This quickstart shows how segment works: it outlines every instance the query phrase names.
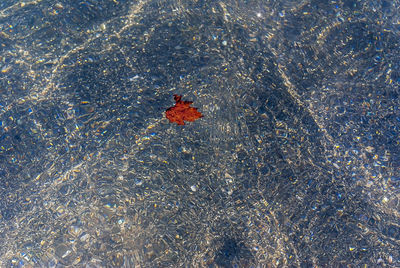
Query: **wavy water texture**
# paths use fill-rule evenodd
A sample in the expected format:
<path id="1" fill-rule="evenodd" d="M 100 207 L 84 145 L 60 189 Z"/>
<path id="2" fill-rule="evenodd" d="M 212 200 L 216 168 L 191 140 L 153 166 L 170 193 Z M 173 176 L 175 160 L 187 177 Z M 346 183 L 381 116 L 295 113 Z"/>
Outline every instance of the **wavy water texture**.
<path id="1" fill-rule="evenodd" d="M 222 1 L 126 1 L 94 0 L 77 2 L 36 0 L 28 2 L 10 1 L 0 4 L 0 197 L 0 262 L 2 267 L 46 266 L 111 267 L 321 267 L 400 265 L 399 186 L 400 172 L 399 47 L 399 1 Z M 181 126 L 169 123 L 164 113 L 171 104 L 172 94 L 182 95 L 196 105 L 205 117 Z"/>

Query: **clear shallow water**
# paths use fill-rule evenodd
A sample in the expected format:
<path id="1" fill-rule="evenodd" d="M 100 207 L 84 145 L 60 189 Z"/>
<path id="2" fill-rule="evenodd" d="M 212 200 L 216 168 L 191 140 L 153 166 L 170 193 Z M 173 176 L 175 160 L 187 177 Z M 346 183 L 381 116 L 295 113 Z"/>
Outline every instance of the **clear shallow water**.
<path id="1" fill-rule="evenodd" d="M 399 74 L 398 2 L 357 2 L 293 1 L 233 2 L 89 1 L 76 3 L 47 1 L 29 2 L 7 1 L 1 4 L 0 171 L 0 263 L 5 266 L 172 267 L 182 266 L 221 267 L 296 267 L 362 265 L 395 267 L 399 265 L 399 132 L 400 118 L 398 94 Z M 183 127 L 168 123 L 163 112 L 174 103 L 172 94 L 181 94 L 203 113 L 204 117 Z"/>

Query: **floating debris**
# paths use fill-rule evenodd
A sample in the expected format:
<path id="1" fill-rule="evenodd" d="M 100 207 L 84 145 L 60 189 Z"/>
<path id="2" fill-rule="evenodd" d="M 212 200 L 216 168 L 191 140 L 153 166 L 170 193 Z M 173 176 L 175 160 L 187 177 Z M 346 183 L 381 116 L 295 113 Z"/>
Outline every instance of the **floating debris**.
<path id="1" fill-rule="evenodd" d="M 188 121 L 192 122 L 204 116 L 199 112 L 198 112 L 197 108 L 191 107 L 189 106 L 194 102 L 190 101 L 182 101 L 182 96 L 178 95 L 174 95 L 174 99 L 176 102 L 175 106 L 171 107 L 166 110 L 166 116 L 169 120 L 171 123 L 175 122 L 179 125 L 185 125 L 184 121 Z"/>

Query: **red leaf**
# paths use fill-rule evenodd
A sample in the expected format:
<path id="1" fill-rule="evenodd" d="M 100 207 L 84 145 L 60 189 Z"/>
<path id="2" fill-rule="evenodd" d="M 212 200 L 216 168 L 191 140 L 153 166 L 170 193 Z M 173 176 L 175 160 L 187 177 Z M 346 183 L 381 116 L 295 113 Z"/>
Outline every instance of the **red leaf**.
<path id="1" fill-rule="evenodd" d="M 174 99 L 176 102 L 175 106 L 171 107 L 166 110 L 166 116 L 169 120 L 171 123 L 175 122 L 179 125 L 185 125 L 184 121 L 188 121 L 192 122 L 204 116 L 199 112 L 198 113 L 197 108 L 191 107 L 189 106 L 194 102 L 190 101 L 182 101 L 182 96 L 178 95 L 174 95 Z"/>

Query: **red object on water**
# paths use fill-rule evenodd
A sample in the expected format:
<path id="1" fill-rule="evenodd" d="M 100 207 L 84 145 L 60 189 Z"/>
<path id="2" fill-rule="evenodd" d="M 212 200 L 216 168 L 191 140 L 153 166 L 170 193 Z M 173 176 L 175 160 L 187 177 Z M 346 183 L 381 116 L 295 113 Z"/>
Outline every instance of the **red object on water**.
<path id="1" fill-rule="evenodd" d="M 174 99 L 176 102 L 175 106 L 171 107 L 166 110 L 166 116 L 172 124 L 174 122 L 180 125 L 185 125 L 184 121 L 188 121 L 192 122 L 204 116 L 199 112 L 198 112 L 197 108 L 191 107 L 189 106 L 194 102 L 190 101 L 182 101 L 182 96 L 178 95 L 174 95 Z"/>

